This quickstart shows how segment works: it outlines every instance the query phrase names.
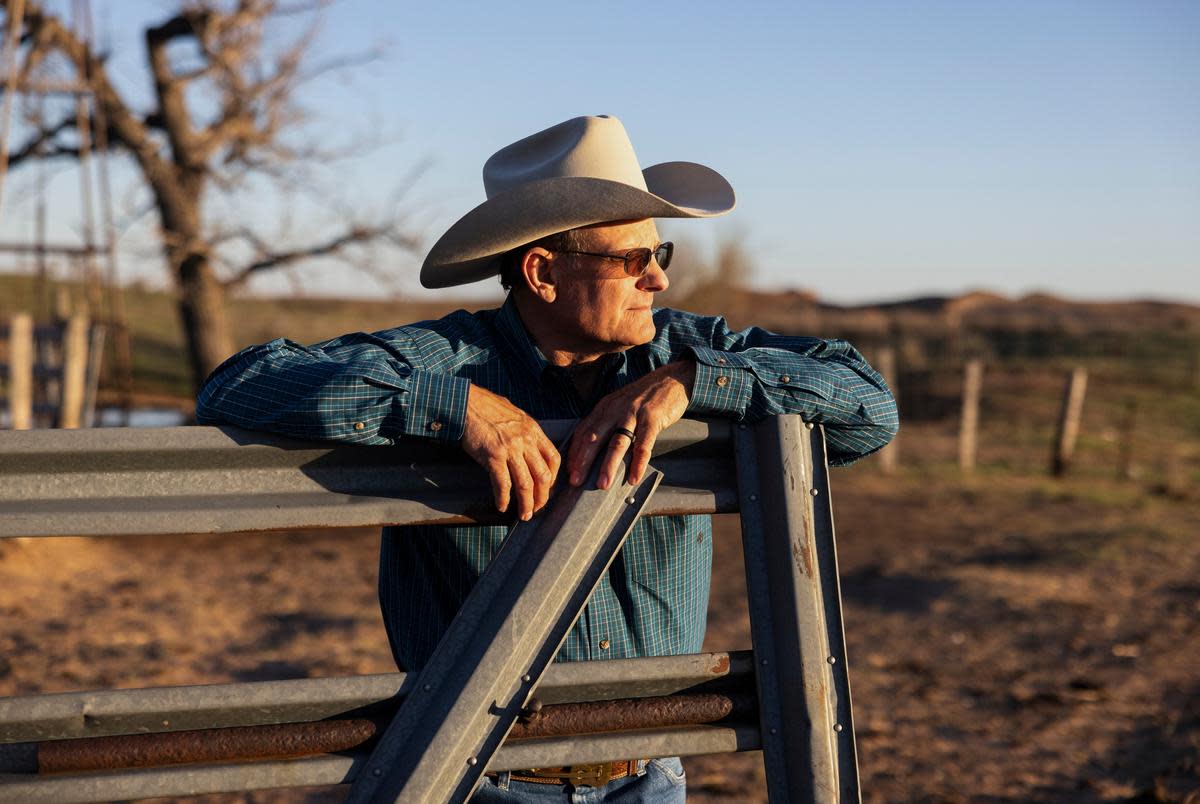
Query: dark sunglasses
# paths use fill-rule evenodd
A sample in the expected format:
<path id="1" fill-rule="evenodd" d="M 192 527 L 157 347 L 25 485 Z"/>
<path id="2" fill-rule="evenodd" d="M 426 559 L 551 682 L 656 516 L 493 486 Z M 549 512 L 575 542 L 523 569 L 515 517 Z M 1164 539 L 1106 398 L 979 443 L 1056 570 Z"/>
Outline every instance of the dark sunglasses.
<path id="1" fill-rule="evenodd" d="M 652 259 L 657 262 L 660 268 L 665 271 L 669 267 L 673 254 L 673 242 L 664 242 L 654 249 L 644 247 L 631 250 L 623 254 L 615 254 L 568 250 L 559 250 L 559 253 L 583 255 L 610 259 L 623 260 L 625 273 L 634 278 L 643 276 L 647 270 Z"/>

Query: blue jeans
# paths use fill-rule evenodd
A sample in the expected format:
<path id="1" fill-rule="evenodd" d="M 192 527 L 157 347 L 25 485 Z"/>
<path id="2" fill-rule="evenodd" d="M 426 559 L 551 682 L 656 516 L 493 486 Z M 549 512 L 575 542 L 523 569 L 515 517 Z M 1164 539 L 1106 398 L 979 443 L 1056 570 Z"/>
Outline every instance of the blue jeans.
<path id="1" fill-rule="evenodd" d="M 542 784 L 512 780 L 508 772 L 500 772 L 496 781 L 485 777 L 469 804 L 549 804 L 556 802 L 575 804 L 598 804 L 603 801 L 618 804 L 682 804 L 685 800 L 686 781 L 682 763 L 678 757 L 651 760 L 640 765 L 638 774 L 612 781 L 602 787 Z"/>

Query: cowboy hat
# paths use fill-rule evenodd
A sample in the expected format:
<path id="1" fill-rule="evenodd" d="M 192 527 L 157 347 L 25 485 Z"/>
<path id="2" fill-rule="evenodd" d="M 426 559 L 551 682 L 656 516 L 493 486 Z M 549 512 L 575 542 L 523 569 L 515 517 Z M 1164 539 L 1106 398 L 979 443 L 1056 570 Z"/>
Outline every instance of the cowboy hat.
<path id="1" fill-rule="evenodd" d="M 692 162 L 665 162 L 642 170 L 623 125 L 613 116 L 573 118 L 506 146 L 488 159 L 482 172 L 487 200 L 458 220 L 435 244 L 424 261 L 420 276 L 422 285 L 431 289 L 461 285 L 499 274 L 503 253 L 557 232 L 604 222 L 653 218 L 702 218 L 725 214 L 736 205 L 732 186 L 716 171 Z"/>

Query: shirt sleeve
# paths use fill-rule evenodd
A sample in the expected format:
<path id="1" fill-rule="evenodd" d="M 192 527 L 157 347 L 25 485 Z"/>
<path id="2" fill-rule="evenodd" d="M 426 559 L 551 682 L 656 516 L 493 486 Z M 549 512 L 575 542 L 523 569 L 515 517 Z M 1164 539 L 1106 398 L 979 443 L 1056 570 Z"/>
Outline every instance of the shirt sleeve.
<path id="1" fill-rule="evenodd" d="M 283 338 L 245 349 L 227 360 L 208 377 L 197 397 L 196 418 L 201 425 L 222 423 L 307 439 L 335 440 L 365 444 L 392 444 L 399 437 L 419 436 L 443 442 L 456 442 L 462 437 L 469 386 L 468 380 L 443 371 L 425 370 L 419 349 L 399 329 L 379 334 L 356 333 L 307 347 Z"/>
<path id="2" fill-rule="evenodd" d="M 847 341 L 780 335 L 756 327 L 734 332 L 719 318 L 704 319 L 712 326 L 704 339 L 709 345 L 690 345 L 683 354 L 696 360 L 696 373 L 688 415 L 730 417 L 751 422 L 782 413 L 799 413 L 805 421 L 824 424 L 831 464 L 846 465 L 885 446 L 897 433 L 899 424 L 895 401 L 884 380 Z"/>

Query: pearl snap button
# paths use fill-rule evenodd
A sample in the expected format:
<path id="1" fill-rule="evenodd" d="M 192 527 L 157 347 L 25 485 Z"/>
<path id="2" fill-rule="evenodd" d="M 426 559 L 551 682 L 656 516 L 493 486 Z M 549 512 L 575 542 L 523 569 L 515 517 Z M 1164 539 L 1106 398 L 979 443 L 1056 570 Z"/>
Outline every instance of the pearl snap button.
<path id="1" fill-rule="evenodd" d="M 717 377 L 715 381 L 718 387 L 725 387 L 728 383 L 728 377 L 723 375 Z"/>
<path id="2" fill-rule="evenodd" d="M 441 430 L 443 428 L 443 424 L 439 421 L 434 421 L 429 424 L 429 429 L 436 432 Z"/>
<path id="3" fill-rule="evenodd" d="M 608 650 L 610 646 L 609 640 L 604 639 L 599 642 L 599 647 L 603 650 Z"/>
<path id="4" fill-rule="evenodd" d="M 353 426 L 355 430 L 362 430 L 365 426 L 363 422 L 359 421 L 360 422 L 353 422 Z"/>

